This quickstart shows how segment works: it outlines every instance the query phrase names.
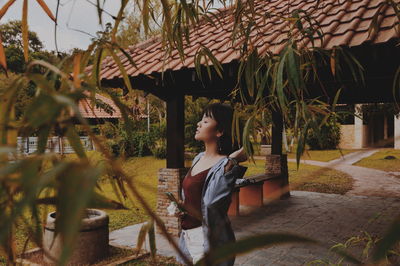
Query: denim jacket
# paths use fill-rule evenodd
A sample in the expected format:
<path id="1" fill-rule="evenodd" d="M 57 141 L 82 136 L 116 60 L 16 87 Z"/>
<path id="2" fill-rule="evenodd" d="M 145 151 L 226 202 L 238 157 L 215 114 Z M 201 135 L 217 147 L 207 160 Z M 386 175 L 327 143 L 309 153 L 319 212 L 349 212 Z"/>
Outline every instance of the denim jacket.
<path id="1" fill-rule="evenodd" d="M 201 211 L 203 219 L 202 223 L 202 227 L 204 235 L 204 252 L 222 245 L 229 242 L 235 242 L 236 240 L 230 221 L 227 214 L 231 201 L 231 197 L 238 174 L 238 166 L 234 166 L 230 171 L 224 173 L 224 168 L 228 161 L 227 157 L 226 157 L 219 160 L 208 172 L 202 191 Z M 182 231 L 179 238 L 179 245 L 184 254 L 190 259 L 191 257 L 186 245 Z M 218 266 L 229 266 L 234 264 L 235 258 L 228 259 L 230 260 L 219 263 Z M 204 151 L 198 154 L 193 160 L 190 171 L 203 155 Z M 184 262 L 178 253 L 176 257 L 178 262 L 184 264 Z M 182 189 L 181 194 L 182 200 L 184 200 L 184 194 Z"/>

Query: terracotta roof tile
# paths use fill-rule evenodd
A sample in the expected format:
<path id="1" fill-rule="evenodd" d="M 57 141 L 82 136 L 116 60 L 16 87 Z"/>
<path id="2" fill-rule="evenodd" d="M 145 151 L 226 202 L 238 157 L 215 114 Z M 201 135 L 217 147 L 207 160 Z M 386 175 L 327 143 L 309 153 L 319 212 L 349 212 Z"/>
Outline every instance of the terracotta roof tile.
<path id="1" fill-rule="evenodd" d="M 371 35 L 368 32 L 374 16 L 385 0 L 323 0 L 316 9 L 317 0 L 291 0 L 289 7 L 287 1 L 277 0 L 256 0 L 255 6 L 258 16 L 256 20 L 258 29 L 252 32 L 251 41 L 258 47 L 258 51 L 263 54 L 269 51 L 276 54 L 283 49 L 287 37 L 289 23 L 273 17 L 261 16 L 268 13 L 280 14 L 286 16 L 296 9 L 301 9 L 311 13 L 313 18 L 318 22 L 324 35 L 322 44 L 319 40 L 314 43 L 325 49 L 331 49 L 335 46 L 357 46 L 366 42 L 377 43 L 387 42 L 391 39 L 399 38 L 399 34 L 395 28 L 398 21 L 391 7 L 381 7 L 378 19 L 378 31 Z M 203 23 L 190 31 L 190 44 L 185 46 L 186 59 L 182 62 L 176 50 L 168 54 L 162 46 L 160 38 L 156 37 L 137 45 L 129 47 L 127 51 L 136 63 L 137 67 L 132 66 L 122 53 L 118 54 L 127 70 L 128 75 L 135 76 L 168 70 L 178 70 L 185 67 L 194 68 L 194 57 L 199 48 L 206 46 L 221 63 L 227 63 L 239 58 L 240 38 L 232 45 L 231 39 L 233 20 L 232 9 L 219 10 L 217 14 L 222 24 Z M 121 74 L 117 66 L 112 59 L 108 58 L 104 60 L 100 74 L 102 79 L 120 78 Z M 311 47 L 311 40 L 307 39 L 302 42 L 303 46 Z"/>
<path id="2" fill-rule="evenodd" d="M 107 113 L 104 109 L 94 106 L 94 109 L 92 106 L 91 101 L 87 98 L 82 99 L 84 100 L 79 101 L 78 107 L 81 114 L 84 118 L 120 118 L 122 117 L 120 111 L 116 106 L 112 100 L 99 94 L 96 94 L 95 98 L 105 103 L 110 106 L 113 110 L 112 114 Z"/>

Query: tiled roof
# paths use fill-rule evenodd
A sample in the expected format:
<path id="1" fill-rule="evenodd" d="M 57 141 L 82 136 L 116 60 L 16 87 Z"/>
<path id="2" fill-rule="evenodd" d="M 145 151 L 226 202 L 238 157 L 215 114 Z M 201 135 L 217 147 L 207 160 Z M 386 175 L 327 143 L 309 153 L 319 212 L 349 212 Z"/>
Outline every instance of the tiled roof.
<path id="1" fill-rule="evenodd" d="M 96 94 L 96 99 L 97 99 L 108 105 L 113 109 L 112 114 L 108 113 L 103 109 L 96 106 L 92 107 L 91 101 L 87 98 L 85 98 L 79 101 L 78 107 L 81 114 L 84 118 L 101 118 L 105 119 L 110 118 L 120 118 L 122 117 L 120 111 L 116 106 L 112 100 L 99 94 Z"/>
<path id="2" fill-rule="evenodd" d="M 383 43 L 393 39 L 399 38 L 399 34 L 396 30 L 398 21 L 393 9 L 383 4 L 386 0 L 292 0 L 288 8 L 288 1 L 278 0 L 255 0 L 255 9 L 258 14 L 279 13 L 286 16 L 296 9 L 306 10 L 319 24 L 324 35 L 324 42 L 316 41 L 315 45 L 325 49 L 330 49 L 336 46 L 358 46 L 364 43 Z M 194 68 L 194 58 L 197 50 L 201 47 L 207 47 L 221 63 L 229 63 L 239 58 L 238 43 L 232 44 L 230 36 L 232 32 L 233 18 L 232 9 L 226 9 L 219 14 L 222 25 L 218 23 L 214 25 L 210 23 L 205 23 L 190 31 L 190 44 L 185 46 L 184 51 L 186 58 L 182 64 L 177 51 L 173 51 L 170 57 L 165 55 L 160 38 L 154 38 L 135 46 L 130 47 L 127 51 L 136 63 L 137 67 L 132 66 L 122 53 L 119 55 L 126 69 L 129 76 L 134 77 L 140 74 L 150 74 L 167 70 L 178 70 L 184 68 Z M 258 49 L 259 53 L 263 54 L 268 51 L 277 54 L 283 49 L 289 28 L 289 22 L 285 22 L 274 17 L 268 18 L 264 16 L 256 20 L 258 27 L 257 31 L 252 34 L 252 41 Z M 122 78 L 118 67 L 111 58 L 105 58 L 100 75 L 102 79 Z M 377 31 L 369 36 L 369 29 L 375 14 L 379 11 Z M 309 47 L 311 42 L 307 39 L 302 45 Z M 317 2 L 320 3 L 316 9 Z"/>

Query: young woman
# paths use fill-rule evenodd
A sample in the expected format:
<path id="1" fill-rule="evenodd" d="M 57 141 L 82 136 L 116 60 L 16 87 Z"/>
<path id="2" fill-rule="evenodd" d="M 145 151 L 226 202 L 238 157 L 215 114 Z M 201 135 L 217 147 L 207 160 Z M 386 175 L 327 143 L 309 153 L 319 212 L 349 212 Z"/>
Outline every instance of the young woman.
<path id="1" fill-rule="evenodd" d="M 231 200 L 231 196 L 236 180 L 240 174 L 237 163 L 248 159 L 242 148 L 232 153 L 232 141 L 231 130 L 233 111 L 228 104 L 214 103 L 207 106 L 204 111 L 202 119 L 197 125 L 197 130 L 195 135 L 195 139 L 204 142 L 205 150 L 196 155 L 188 172 L 182 182 L 182 188 L 181 195 L 186 213 L 177 211 L 175 215 L 180 217 L 182 230 L 179 241 L 179 245 L 184 254 L 195 263 L 202 258 L 207 251 L 236 240 L 227 213 Z M 217 265 L 234 265 L 235 258 L 234 257 Z M 184 264 L 183 259 L 177 254 L 177 261 Z"/>

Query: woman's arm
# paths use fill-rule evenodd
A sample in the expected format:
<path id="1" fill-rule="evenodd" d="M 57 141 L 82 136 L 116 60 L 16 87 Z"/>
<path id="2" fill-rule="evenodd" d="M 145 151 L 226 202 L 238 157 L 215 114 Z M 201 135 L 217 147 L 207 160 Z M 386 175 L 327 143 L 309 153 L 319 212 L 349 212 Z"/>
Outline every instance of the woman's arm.
<path id="1" fill-rule="evenodd" d="M 247 160 L 248 158 L 247 154 L 245 152 L 243 147 L 238 150 L 230 154 L 228 157 L 233 158 L 239 163 Z M 229 171 L 233 168 L 234 164 L 230 159 L 227 164 L 225 166 L 224 170 L 225 173 Z"/>

